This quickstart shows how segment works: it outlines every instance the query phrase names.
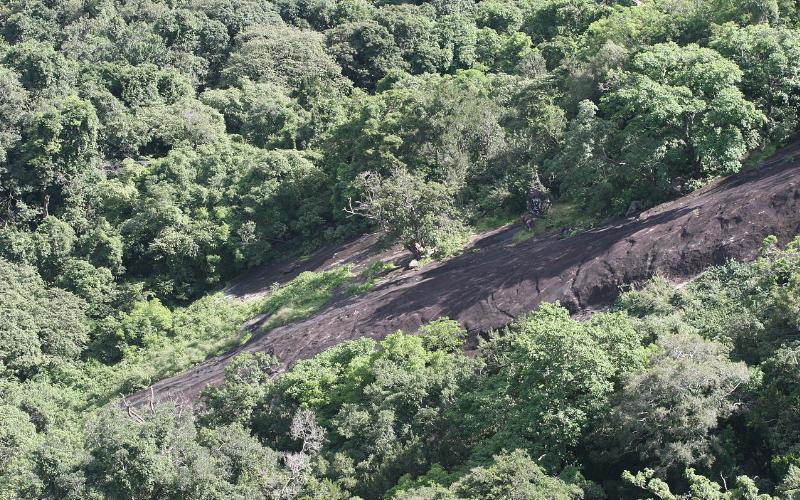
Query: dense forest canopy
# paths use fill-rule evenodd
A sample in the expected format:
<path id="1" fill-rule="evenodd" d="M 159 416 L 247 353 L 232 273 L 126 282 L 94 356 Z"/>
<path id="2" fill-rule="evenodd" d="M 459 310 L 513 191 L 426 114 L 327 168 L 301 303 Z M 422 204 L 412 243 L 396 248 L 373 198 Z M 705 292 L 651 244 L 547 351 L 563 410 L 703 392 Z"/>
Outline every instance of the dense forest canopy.
<path id="1" fill-rule="evenodd" d="M 319 276 L 304 275 L 257 304 L 232 304 L 213 291 L 238 273 L 288 251 L 302 253 L 380 227 L 419 258 L 449 254 L 485 218 L 520 215 L 529 189 L 536 187 L 598 220 L 624 211 L 634 199 L 649 207 L 674 196 L 677 178 L 686 191 L 762 157 L 797 133 L 800 98 L 800 5 L 790 0 L 440 0 L 407 2 L 400 0 L 3 0 L 0 10 L 0 498 L 354 498 L 375 499 L 598 498 L 800 498 L 797 245 L 782 251 L 769 242 L 757 264 L 718 267 L 679 292 L 658 280 L 622 296 L 616 309 L 579 324 L 557 305 L 546 306 L 484 342 L 476 359 L 461 355 L 462 327 L 447 320 L 434 321 L 417 336 L 397 334 L 378 344 L 364 339 L 338 346 L 277 376 L 277 361 L 261 354 L 236 359 L 221 387 L 205 392 L 202 407 L 181 404 L 134 409 L 114 400 L 243 341 L 238 325 L 262 311 L 275 314 L 274 325 L 311 314 L 352 276 L 344 267 Z"/>

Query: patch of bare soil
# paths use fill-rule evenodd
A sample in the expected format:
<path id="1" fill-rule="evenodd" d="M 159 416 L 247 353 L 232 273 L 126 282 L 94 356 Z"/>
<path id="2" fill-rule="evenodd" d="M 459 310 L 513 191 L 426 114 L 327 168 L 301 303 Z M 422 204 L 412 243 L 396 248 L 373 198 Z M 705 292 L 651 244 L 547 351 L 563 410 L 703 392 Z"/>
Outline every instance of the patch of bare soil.
<path id="1" fill-rule="evenodd" d="M 513 244 L 512 238 L 521 228 L 518 223 L 477 236 L 462 256 L 414 270 L 397 269 L 378 282 L 370 292 L 351 297 L 340 294 L 311 318 L 263 332 L 258 321 L 248 326 L 255 332 L 246 344 L 183 373 L 154 384 L 156 399 L 193 398 L 209 383 L 218 384 L 230 359 L 243 351 L 270 352 L 287 364 L 312 356 L 343 341 L 365 336 L 380 339 L 395 331 L 415 332 L 421 324 L 446 315 L 461 322 L 473 335 L 503 326 L 537 307 L 543 301 L 559 301 L 577 316 L 612 304 L 624 284 L 640 283 L 658 272 L 675 282 L 684 282 L 710 267 L 731 259 L 752 260 L 765 237 L 774 233 L 782 244 L 800 233 L 800 160 L 800 142 L 782 149 L 759 170 L 728 177 L 695 193 L 657 207 L 634 219 L 623 220 L 561 240 L 552 234 Z M 376 259 L 398 261 L 406 256 L 397 246 L 379 253 L 374 249 L 375 235 L 368 235 L 342 245 L 325 247 L 306 260 L 285 261 L 251 270 L 227 288 L 228 297 L 244 299 L 263 294 L 274 281 L 284 283 L 306 269 L 316 271 L 351 262 L 362 266 Z M 144 400 L 144 394 L 132 400 Z"/>

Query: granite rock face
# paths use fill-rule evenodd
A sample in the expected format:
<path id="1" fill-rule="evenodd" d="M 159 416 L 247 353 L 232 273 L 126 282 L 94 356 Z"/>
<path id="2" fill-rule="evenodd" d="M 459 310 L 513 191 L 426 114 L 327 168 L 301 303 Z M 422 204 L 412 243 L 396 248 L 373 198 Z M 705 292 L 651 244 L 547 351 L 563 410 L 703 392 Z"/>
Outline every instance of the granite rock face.
<path id="1" fill-rule="evenodd" d="M 765 236 L 776 235 L 782 245 L 800 233 L 800 160 L 800 142 L 782 149 L 758 171 L 731 176 L 689 195 L 641 213 L 638 219 L 621 220 L 559 240 L 556 232 L 514 244 L 512 237 L 522 229 L 521 223 L 490 231 L 476 238 L 461 256 L 412 270 L 398 268 L 377 283 L 370 292 L 354 296 L 339 295 L 310 318 L 269 330 L 260 330 L 267 317 L 247 322 L 254 335 L 246 344 L 183 373 L 154 384 L 156 399 L 194 399 L 207 383 L 219 384 L 230 358 L 245 351 L 267 351 L 287 363 L 312 356 L 341 342 L 366 336 L 380 340 L 398 330 L 413 334 L 421 325 L 444 315 L 457 320 L 474 336 L 505 325 L 543 303 L 557 300 L 573 313 L 583 314 L 612 305 L 622 285 L 644 282 L 658 272 L 674 282 L 687 281 L 711 266 L 731 260 L 753 260 Z M 327 247 L 300 263 L 299 271 L 319 271 L 360 258 L 364 261 L 391 258 L 377 252 L 366 237 L 335 247 Z M 281 262 L 253 269 L 229 287 L 230 297 L 245 297 L 287 277 L 281 273 L 288 263 Z M 149 399 L 149 390 L 130 398 L 141 405 Z M 404 255 L 401 248 L 391 255 Z"/>

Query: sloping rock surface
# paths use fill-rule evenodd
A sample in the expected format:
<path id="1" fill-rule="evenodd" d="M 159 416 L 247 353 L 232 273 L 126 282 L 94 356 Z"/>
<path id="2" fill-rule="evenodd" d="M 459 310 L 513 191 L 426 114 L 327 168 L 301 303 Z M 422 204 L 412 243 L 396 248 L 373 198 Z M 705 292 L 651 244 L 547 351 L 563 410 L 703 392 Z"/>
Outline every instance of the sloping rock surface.
<path id="1" fill-rule="evenodd" d="M 343 341 L 365 336 L 380 339 L 395 331 L 415 332 L 420 325 L 443 315 L 456 319 L 474 334 L 501 327 L 545 301 L 559 301 L 576 314 L 611 306 L 621 285 L 643 282 L 657 272 L 676 282 L 688 280 L 709 267 L 731 259 L 752 260 L 765 237 L 774 233 L 782 244 L 800 233 L 800 160 L 800 142 L 782 149 L 760 169 L 728 177 L 700 191 L 644 212 L 636 219 L 627 219 L 560 240 L 555 235 L 533 238 L 514 245 L 512 238 L 521 228 L 519 223 L 486 233 L 474 239 L 462 256 L 415 270 L 398 269 L 377 283 L 372 291 L 352 297 L 339 295 L 311 318 L 267 331 L 260 330 L 261 317 L 248 325 L 255 333 L 245 345 L 154 385 L 156 399 L 193 398 L 209 383 L 219 383 L 230 358 L 244 351 L 268 351 L 287 363 L 312 356 Z M 227 288 L 229 298 L 258 296 L 268 290 L 271 283 L 287 281 L 305 270 L 323 270 L 342 263 L 397 258 L 402 254 L 395 248 L 376 256 L 372 234 L 338 247 L 327 247 L 304 261 L 280 263 L 250 271 Z M 132 397 L 133 401 L 144 401 L 150 391 Z"/>

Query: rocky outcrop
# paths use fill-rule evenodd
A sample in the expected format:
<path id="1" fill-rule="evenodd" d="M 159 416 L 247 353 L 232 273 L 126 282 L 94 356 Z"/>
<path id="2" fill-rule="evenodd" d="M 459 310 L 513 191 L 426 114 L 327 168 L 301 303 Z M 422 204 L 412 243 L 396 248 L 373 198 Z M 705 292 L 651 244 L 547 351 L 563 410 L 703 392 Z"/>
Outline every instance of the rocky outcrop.
<path id="1" fill-rule="evenodd" d="M 312 356 L 340 342 L 365 336 L 380 339 L 395 331 L 415 332 L 420 325 L 444 315 L 459 320 L 473 335 L 502 326 L 537 307 L 543 301 L 559 301 L 576 314 L 612 305 L 622 285 L 642 282 L 658 272 L 675 281 L 686 281 L 708 267 L 730 259 L 745 260 L 754 258 L 763 239 L 773 233 L 783 243 L 800 233 L 800 162 L 787 161 L 800 156 L 800 147 L 795 145 L 781 151 L 759 171 L 732 176 L 691 195 L 641 213 L 637 220 L 624 220 L 559 240 L 555 234 L 513 244 L 512 238 L 521 228 L 520 223 L 484 234 L 460 257 L 412 270 L 398 270 L 366 294 L 335 299 L 311 318 L 267 331 L 260 331 L 258 323 L 251 326 L 255 333 L 246 345 L 153 386 L 156 398 L 193 397 L 208 383 L 221 382 L 223 369 L 232 356 L 244 351 L 268 351 L 287 363 Z M 231 289 L 269 288 L 271 275 L 261 283 L 251 281 L 270 272 L 252 272 L 245 283 L 236 283 Z M 336 250 L 324 249 L 325 255 L 337 255 Z M 280 271 L 287 263 L 273 265 Z M 312 257 L 309 262 L 325 260 Z"/>
<path id="2" fill-rule="evenodd" d="M 631 217 L 637 215 L 642 212 L 644 206 L 642 201 L 638 200 L 635 200 L 631 202 L 625 214 L 626 217 Z"/>
<path id="3" fill-rule="evenodd" d="M 531 188 L 527 194 L 526 199 L 526 206 L 528 213 L 537 218 L 543 218 L 551 205 L 550 197 L 543 191 L 536 188 Z"/>

